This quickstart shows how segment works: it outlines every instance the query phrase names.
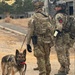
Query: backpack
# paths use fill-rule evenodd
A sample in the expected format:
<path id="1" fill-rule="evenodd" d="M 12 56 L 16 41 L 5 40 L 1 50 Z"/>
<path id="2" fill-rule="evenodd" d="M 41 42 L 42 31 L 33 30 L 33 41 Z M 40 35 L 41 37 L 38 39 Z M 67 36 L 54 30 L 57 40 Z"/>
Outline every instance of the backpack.
<path id="1" fill-rule="evenodd" d="M 75 36 L 75 19 L 72 17 L 68 16 L 67 19 L 67 21 L 65 27 L 65 31 L 68 32 L 69 32 L 70 36 L 74 38 Z"/>
<path id="2" fill-rule="evenodd" d="M 75 19 L 73 18 L 71 22 L 70 30 L 70 34 L 72 38 L 75 38 Z"/>

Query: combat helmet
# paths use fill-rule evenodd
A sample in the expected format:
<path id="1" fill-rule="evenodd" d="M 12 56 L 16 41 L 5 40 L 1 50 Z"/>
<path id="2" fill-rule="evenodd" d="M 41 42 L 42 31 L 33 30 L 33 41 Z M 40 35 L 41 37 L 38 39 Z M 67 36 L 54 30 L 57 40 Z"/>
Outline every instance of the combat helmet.
<path id="1" fill-rule="evenodd" d="M 44 5 L 44 0 L 32 0 L 32 2 L 35 8 L 42 8 Z"/>
<path id="2" fill-rule="evenodd" d="M 66 2 L 64 1 L 57 1 L 55 5 L 55 7 L 60 7 L 64 10 L 66 7 Z"/>

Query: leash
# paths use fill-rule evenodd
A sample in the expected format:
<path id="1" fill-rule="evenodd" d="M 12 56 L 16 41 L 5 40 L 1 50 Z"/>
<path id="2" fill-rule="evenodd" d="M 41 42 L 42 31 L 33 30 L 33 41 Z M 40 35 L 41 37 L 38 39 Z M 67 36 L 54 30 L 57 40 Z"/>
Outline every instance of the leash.
<path id="1" fill-rule="evenodd" d="M 25 62 L 20 63 L 23 65 L 24 65 L 24 70 L 26 73 L 27 65 Z"/>
<path id="2" fill-rule="evenodd" d="M 25 64 L 25 71 L 26 73 L 27 65 L 27 64 Z"/>
<path id="3" fill-rule="evenodd" d="M 23 42 L 21 46 L 20 51 L 22 51 L 23 46 L 26 40 L 27 34 L 24 38 Z"/>
<path id="4" fill-rule="evenodd" d="M 75 47 L 74 49 L 74 67 L 75 65 Z M 74 75 L 75 73 L 75 66 L 74 68 Z"/>
<path id="5" fill-rule="evenodd" d="M 23 46 L 26 40 L 27 35 L 23 37 L 25 38 L 24 39 L 20 49 L 21 52 L 23 47 Z M 27 66 L 28 65 L 24 62 L 20 64 L 24 65 L 24 70 L 26 73 Z"/>

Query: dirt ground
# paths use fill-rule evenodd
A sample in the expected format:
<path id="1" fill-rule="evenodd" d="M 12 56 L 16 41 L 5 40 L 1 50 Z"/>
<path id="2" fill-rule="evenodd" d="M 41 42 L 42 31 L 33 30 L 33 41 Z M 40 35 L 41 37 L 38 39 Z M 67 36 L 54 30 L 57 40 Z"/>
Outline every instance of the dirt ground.
<path id="1" fill-rule="evenodd" d="M 1 58 L 6 55 L 9 54 L 15 54 L 15 50 L 18 49 L 20 50 L 24 37 L 25 36 L 23 36 L 16 34 L 3 30 L 0 29 L 0 60 L 1 62 Z M 27 58 L 26 56 L 27 60 L 26 59 L 27 66 L 26 75 L 39 75 L 39 71 L 34 71 L 33 68 L 37 67 L 36 61 L 37 63 L 36 59 L 33 54 L 35 52 L 33 51 L 32 53 L 28 53 L 27 51 Z M 56 53 L 54 49 L 54 46 L 51 50 L 50 60 L 51 64 L 51 70 L 52 68 L 51 73 L 50 75 L 52 75 L 56 74 L 60 66 L 60 65 L 57 59 Z M 75 52 L 72 47 L 69 51 L 70 51 L 70 60 L 71 64 L 70 67 L 70 71 L 68 75 L 75 75 L 75 58 L 74 60 L 75 56 Z M 25 43 L 22 50 L 26 49 L 26 45 Z M 0 69 L 0 75 L 1 75 L 1 68 Z M 18 73 L 15 75 L 20 75 Z M 1 67 L 1 64 L 0 66 Z"/>
<path id="2" fill-rule="evenodd" d="M 28 21 L 31 19 L 29 18 L 28 18 L 24 19 L 26 18 L 18 19 L 12 19 L 9 17 L 6 18 L 0 21 L 1 22 L 6 22 L 11 23 L 17 25 L 19 25 L 23 27 L 28 27 Z"/>

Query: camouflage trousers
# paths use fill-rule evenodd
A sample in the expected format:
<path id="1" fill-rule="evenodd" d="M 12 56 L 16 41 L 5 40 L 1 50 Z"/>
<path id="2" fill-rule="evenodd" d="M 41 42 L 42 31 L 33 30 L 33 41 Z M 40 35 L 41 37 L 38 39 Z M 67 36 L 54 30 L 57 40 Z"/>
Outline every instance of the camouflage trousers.
<path id="1" fill-rule="evenodd" d="M 42 43 L 39 42 L 38 44 L 34 46 L 34 55 L 37 59 L 38 69 L 39 67 L 39 73 L 40 71 L 39 75 L 49 75 L 51 70 L 50 59 L 49 57 L 50 53 L 50 44 L 46 44 L 41 42 Z"/>
<path id="2" fill-rule="evenodd" d="M 58 37 L 60 38 L 56 39 L 55 44 L 55 49 L 57 54 L 58 60 L 60 64 L 60 68 L 58 72 L 61 71 L 59 72 L 64 72 L 68 73 L 70 69 L 69 67 L 70 65 L 69 50 L 70 46 L 69 45 L 69 41 L 70 43 L 69 39 L 64 40 L 66 39 L 62 37 Z"/>

